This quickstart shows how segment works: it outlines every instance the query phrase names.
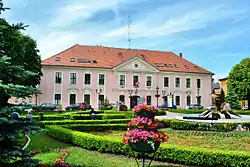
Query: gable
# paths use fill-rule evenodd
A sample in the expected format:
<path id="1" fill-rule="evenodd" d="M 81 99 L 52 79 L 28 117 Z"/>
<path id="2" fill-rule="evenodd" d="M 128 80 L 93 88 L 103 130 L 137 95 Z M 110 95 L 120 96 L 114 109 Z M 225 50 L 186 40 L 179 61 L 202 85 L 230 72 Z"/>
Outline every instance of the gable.
<path id="1" fill-rule="evenodd" d="M 129 59 L 130 60 L 124 62 L 113 68 L 114 71 L 122 71 L 139 72 L 159 72 L 159 70 L 158 69 L 154 67 L 150 64 L 138 57 L 133 57 L 135 58 Z"/>

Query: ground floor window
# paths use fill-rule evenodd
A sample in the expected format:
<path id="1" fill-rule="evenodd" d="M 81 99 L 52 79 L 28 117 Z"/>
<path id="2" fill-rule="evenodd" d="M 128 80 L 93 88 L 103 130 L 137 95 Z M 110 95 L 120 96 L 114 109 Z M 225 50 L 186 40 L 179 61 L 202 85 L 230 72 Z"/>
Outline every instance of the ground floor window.
<path id="1" fill-rule="evenodd" d="M 201 96 L 198 96 L 197 99 L 197 104 L 200 105 L 201 105 Z"/>
<path id="2" fill-rule="evenodd" d="M 120 95 L 119 98 L 119 102 L 122 102 L 120 103 L 125 104 L 125 96 L 124 95 Z"/>
<path id="3" fill-rule="evenodd" d="M 61 104 L 61 94 L 55 94 L 54 99 L 54 103 L 57 104 Z"/>
<path id="4" fill-rule="evenodd" d="M 175 98 L 176 102 L 176 105 L 179 106 L 180 104 L 180 96 L 176 96 Z"/>
<path id="5" fill-rule="evenodd" d="M 187 96 L 187 106 L 190 106 L 191 104 L 191 96 Z"/>
<path id="6" fill-rule="evenodd" d="M 98 99 L 98 103 L 99 105 L 103 104 L 104 100 L 104 95 L 99 95 Z"/>
<path id="7" fill-rule="evenodd" d="M 84 102 L 90 104 L 90 94 L 84 94 Z"/>
<path id="8" fill-rule="evenodd" d="M 146 97 L 147 105 L 151 105 L 151 96 L 148 96 Z"/>
<path id="9" fill-rule="evenodd" d="M 70 94 L 69 100 L 70 104 L 71 105 L 76 103 L 76 94 Z"/>

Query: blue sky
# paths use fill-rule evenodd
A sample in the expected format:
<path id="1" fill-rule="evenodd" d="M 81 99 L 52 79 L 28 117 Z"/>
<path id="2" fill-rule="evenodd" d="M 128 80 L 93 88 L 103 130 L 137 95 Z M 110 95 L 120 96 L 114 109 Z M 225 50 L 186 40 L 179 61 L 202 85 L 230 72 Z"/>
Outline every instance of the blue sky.
<path id="1" fill-rule="evenodd" d="M 6 7 L 12 8 L 3 14 L 2 16 L 12 23 L 22 22 L 29 25 L 26 32 L 28 34 L 37 41 L 42 59 L 49 57 L 75 44 L 90 45 L 98 45 L 127 48 L 128 44 L 127 40 L 128 36 L 128 15 L 130 15 L 132 20 L 131 29 L 131 48 L 149 49 L 167 51 L 171 51 L 177 54 L 181 52 L 185 58 L 215 73 L 214 79 L 225 77 L 234 65 L 240 62 L 243 58 L 250 57 L 250 0 L 211 0 L 207 1 L 201 0 L 44 0 L 40 1 L 36 0 L 3 0 Z"/>

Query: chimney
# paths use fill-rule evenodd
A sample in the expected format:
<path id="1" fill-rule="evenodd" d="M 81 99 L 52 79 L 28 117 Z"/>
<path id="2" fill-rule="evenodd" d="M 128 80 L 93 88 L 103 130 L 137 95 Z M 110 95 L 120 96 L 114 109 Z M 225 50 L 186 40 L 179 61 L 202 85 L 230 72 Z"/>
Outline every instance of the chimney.
<path id="1" fill-rule="evenodd" d="M 184 57 L 182 55 L 182 53 L 179 53 L 180 58 Z"/>

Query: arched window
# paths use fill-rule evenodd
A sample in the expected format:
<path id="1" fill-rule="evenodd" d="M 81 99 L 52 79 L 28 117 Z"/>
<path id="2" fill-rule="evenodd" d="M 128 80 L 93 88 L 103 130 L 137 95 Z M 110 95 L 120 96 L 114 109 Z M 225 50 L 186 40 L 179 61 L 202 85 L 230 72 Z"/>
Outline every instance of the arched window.
<path id="1" fill-rule="evenodd" d="M 125 96 L 124 95 L 120 95 L 119 98 L 119 102 L 122 102 L 120 103 L 125 104 Z"/>

